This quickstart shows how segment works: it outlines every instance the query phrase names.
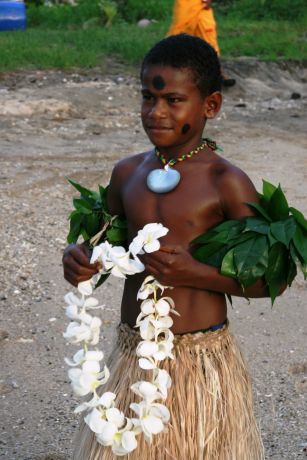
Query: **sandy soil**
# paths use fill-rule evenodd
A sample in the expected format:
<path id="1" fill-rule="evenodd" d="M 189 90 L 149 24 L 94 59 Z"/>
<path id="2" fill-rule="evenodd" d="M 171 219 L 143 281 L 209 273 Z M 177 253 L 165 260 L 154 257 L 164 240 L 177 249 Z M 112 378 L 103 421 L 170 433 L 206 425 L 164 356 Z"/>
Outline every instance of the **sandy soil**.
<path id="1" fill-rule="evenodd" d="M 0 82 L 0 153 L 0 205 L 1 227 L 0 296 L 1 315 L 0 334 L 1 369 L 0 384 L 1 417 L 0 434 L 0 458 L 7 460 L 69 459 L 71 451 L 72 440 L 78 421 L 73 412 L 75 401 L 71 396 L 63 358 L 69 351 L 61 335 L 64 328 L 63 296 L 70 287 L 62 278 L 61 257 L 67 231 L 67 215 L 71 207 L 72 190 L 65 177 L 71 177 L 89 186 L 107 183 L 114 161 L 150 147 L 139 122 L 139 97 L 136 73 L 128 75 L 125 69 L 112 67 L 108 76 L 100 74 L 98 70 L 87 74 L 73 74 L 36 72 L 14 75 L 2 75 Z M 224 65 L 238 78 L 238 85 L 224 94 L 224 107 L 219 117 L 208 126 L 207 134 L 224 147 L 225 156 L 247 172 L 260 190 L 262 178 L 283 185 L 290 202 L 307 214 L 306 191 L 307 168 L 306 145 L 306 69 L 292 64 L 259 63 L 251 59 L 240 59 Z M 306 357 L 307 287 L 300 276 L 271 310 L 269 300 L 247 301 L 236 299 L 229 313 L 232 328 L 236 333 L 248 359 L 254 381 L 256 409 L 266 448 L 266 459 L 283 460 L 301 459 L 307 456 L 306 422 L 307 362 Z M 100 297 L 107 306 L 102 318 L 104 326 L 104 346 L 109 350 L 119 318 L 119 303 L 122 288 L 109 281 L 101 290 Z"/>

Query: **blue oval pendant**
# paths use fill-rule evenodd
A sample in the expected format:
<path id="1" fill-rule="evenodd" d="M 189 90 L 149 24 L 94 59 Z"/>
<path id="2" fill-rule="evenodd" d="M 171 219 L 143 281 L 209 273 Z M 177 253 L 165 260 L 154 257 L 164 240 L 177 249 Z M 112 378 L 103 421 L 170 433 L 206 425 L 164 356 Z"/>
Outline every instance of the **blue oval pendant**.
<path id="1" fill-rule="evenodd" d="M 172 169 L 167 164 L 164 169 L 156 169 L 150 172 L 147 177 L 147 185 L 150 190 L 156 193 L 166 193 L 174 189 L 178 184 L 180 180 L 180 173 L 176 170 Z"/>

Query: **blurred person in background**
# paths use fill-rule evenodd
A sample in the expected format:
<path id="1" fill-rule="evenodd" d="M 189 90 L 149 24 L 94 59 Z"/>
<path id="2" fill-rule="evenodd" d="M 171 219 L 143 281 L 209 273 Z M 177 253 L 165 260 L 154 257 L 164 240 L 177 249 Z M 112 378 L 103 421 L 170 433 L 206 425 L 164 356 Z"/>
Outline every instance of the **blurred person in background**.
<path id="1" fill-rule="evenodd" d="M 182 33 L 196 36 L 208 42 L 215 50 L 220 57 L 220 49 L 218 44 L 216 22 L 214 16 L 213 10 L 211 7 L 211 0 L 175 0 L 172 23 L 167 35 L 176 35 Z M 230 87 L 236 84 L 236 80 L 226 75 L 222 68 L 222 82 L 223 86 Z"/>

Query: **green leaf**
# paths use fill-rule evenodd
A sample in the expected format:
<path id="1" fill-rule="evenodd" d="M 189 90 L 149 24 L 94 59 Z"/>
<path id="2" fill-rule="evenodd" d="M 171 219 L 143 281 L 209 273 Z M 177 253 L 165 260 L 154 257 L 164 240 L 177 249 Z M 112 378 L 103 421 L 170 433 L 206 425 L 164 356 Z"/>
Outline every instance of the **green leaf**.
<path id="1" fill-rule="evenodd" d="M 257 233 L 263 234 L 266 235 L 269 233 L 269 225 L 267 221 L 263 219 L 255 217 L 250 217 L 246 218 L 246 230 L 251 230 Z"/>
<path id="2" fill-rule="evenodd" d="M 112 226 L 118 228 L 123 229 L 127 229 L 127 223 L 126 219 L 125 219 L 118 217 L 112 221 Z"/>
<path id="3" fill-rule="evenodd" d="M 103 186 L 99 185 L 99 190 L 102 206 L 104 209 L 105 207 L 106 212 L 109 212 L 107 204 L 107 198 L 108 186 L 104 188 Z"/>
<path id="4" fill-rule="evenodd" d="M 207 262 L 208 257 L 209 257 L 219 251 L 224 245 L 220 243 L 214 242 L 216 243 L 212 243 L 198 247 L 193 253 L 193 257 L 194 257 L 199 261 L 205 263 Z"/>
<path id="5" fill-rule="evenodd" d="M 84 216 L 82 214 L 75 212 L 75 214 L 71 214 L 70 221 L 70 228 L 69 232 L 67 236 L 67 241 L 69 244 L 76 243 L 80 234 L 80 230 Z"/>
<path id="6" fill-rule="evenodd" d="M 83 213 L 84 214 L 91 214 L 92 212 L 92 207 L 88 202 L 83 199 L 74 198 L 73 200 L 73 204 L 78 211 Z"/>
<path id="7" fill-rule="evenodd" d="M 84 240 L 84 241 L 88 241 L 90 238 L 90 237 L 87 233 L 85 228 L 83 226 L 81 229 L 81 234 Z"/>
<path id="8" fill-rule="evenodd" d="M 307 264 L 306 262 L 302 262 L 300 265 L 301 270 L 304 276 L 304 280 L 305 279 L 307 278 Z"/>
<path id="9" fill-rule="evenodd" d="M 80 185 L 80 184 L 73 180 L 72 179 L 68 179 L 68 180 L 73 187 L 77 189 L 80 193 L 82 195 L 85 197 L 94 197 L 92 196 L 96 193 L 95 192 Z"/>
<path id="10" fill-rule="evenodd" d="M 290 251 L 290 255 L 291 257 L 293 262 L 297 265 L 299 265 L 302 261 L 302 259 L 300 255 L 297 251 L 292 241 L 289 246 Z"/>
<path id="11" fill-rule="evenodd" d="M 252 209 L 256 210 L 257 213 L 264 217 L 267 221 L 271 222 L 272 220 L 266 210 L 260 204 L 252 202 L 247 202 L 246 204 L 252 208 Z"/>
<path id="12" fill-rule="evenodd" d="M 192 244 L 203 244 L 209 242 L 213 236 L 215 236 L 218 232 L 215 231 L 215 229 L 211 230 L 210 230 L 205 233 L 198 236 L 198 237 L 193 240 L 192 239 Z"/>
<path id="13" fill-rule="evenodd" d="M 296 265 L 293 261 L 291 257 L 289 257 L 288 264 L 287 282 L 287 285 L 290 286 L 291 286 L 294 279 L 297 274 L 297 269 Z"/>
<path id="14" fill-rule="evenodd" d="M 227 276 L 235 278 L 236 276 L 236 269 L 234 261 L 234 249 L 231 249 L 231 250 L 227 252 L 223 259 L 220 270 L 221 274 Z"/>
<path id="15" fill-rule="evenodd" d="M 220 233 L 225 231 L 228 232 L 240 232 L 240 230 L 244 228 L 244 222 L 236 220 L 228 220 L 210 229 L 209 230 L 192 241 L 192 243 L 205 243 L 212 239 L 214 236 Z"/>
<path id="16" fill-rule="evenodd" d="M 291 213 L 294 217 L 297 222 L 303 227 L 303 229 L 307 231 L 307 222 L 303 214 L 298 210 L 292 207 L 289 208 L 289 209 Z"/>
<path id="17" fill-rule="evenodd" d="M 125 229 L 115 228 L 111 227 L 106 233 L 106 239 L 112 244 L 121 242 L 125 242 L 127 237 L 127 233 Z"/>
<path id="18" fill-rule="evenodd" d="M 283 244 L 278 242 L 269 250 L 268 263 L 267 268 L 265 272 L 265 278 L 268 285 L 270 295 L 273 306 L 276 297 L 280 291 L 284 283 L 287 278 L 287 254 L 288 252 L 286 248 Z"/>
<path id="19" fill-rule="evenodd" d="M 282 221 L 274 222 L 271 224 L 270 229 L 272 236 L 278 241 L 282 243 L 286 246 L 289 247 L 290 240 L 292 239 L 296 231 L 297 226 L 294 218 L 292 217 Z"/>
<path id="20" fill-rule="evenodd" d="M 259 236 L 259 235 L 260 234 L 253 231 L 248 231 L 250 230 L 240 233 L 240 234 L 229 241 L 229 245 L 232 247 Z"/>
<path id="21" fill-rule="evenodd" d="M 305 231 L 303 230 L 298 226 L 297 226 L 295 234 L 293 238 L 293 242 L 295 246 L 296 249 L 302 258 L 305 263 L 307 263 L 307 235 Z"/>
<path id="22" fill-rule="evenodd" d="M 279 185 L 274 192 L 271 197 L 268 207 L 268 212 L 272 220 L 275 221 L 286 219 L 289 215 L 289 208 L 288 203 L 284 194 Z"/>
<path id="23" fill-rule="evenodd" d="M 266 236 L 258 236 L 234 247 L 234 261 L 237 268 L 237 277 L 243 286 L 247 287 L 253 284 L 258 279 L 262 277 L 267 267 L 268 259 L 268 244 Z"/>
<path id="24" fill-rule="evenodd" d="M 84 226 L 87 233 L 90 238 L 91 238 L 98 233 L 98 232 L 101 228 L 101 220 L 98 214 L 94 213 L 91 214 L 87 215 L 86 215 L 84 219 Z"/>
<path id="25" fill-rule="evenodd" d="M 268 236 L 269 243 L 271 247 L 279 241 L 277 240 L 276 239 L 273 235 L 272 236 L 271 230 L 270 230 L 267 236 Z"/>
<path id="26" fill-rule="evenodd" d="M 263 180 L 262 179 L 263 187 L 263 197 L 267 203 L 268 202 L 269 202 L 271 198 L 277 187 L 267 181 Z"/>

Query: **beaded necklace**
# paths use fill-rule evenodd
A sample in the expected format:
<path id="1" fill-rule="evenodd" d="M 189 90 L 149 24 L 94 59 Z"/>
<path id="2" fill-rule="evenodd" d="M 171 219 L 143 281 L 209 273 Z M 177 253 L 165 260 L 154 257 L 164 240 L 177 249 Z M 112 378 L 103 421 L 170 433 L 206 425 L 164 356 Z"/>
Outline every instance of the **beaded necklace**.
<path id="1" fill-rule="evenodd" d="M 207 138 L 204 138 L 199 146 L 189 152 L 184 154 L 177 158 L 172 159 L 168 161 L 167 161 L 162 153 L 156 148 L 155 149 L 155 153 L 162 163 L 164 165 L 174 166 L 177 162 L 181 162 L 194 156 L 197 154 L 206 147 L 210 148 L 213 152 L 214 151 L 218 149 L 220 150 L 215 141 L 212 140 Z"/>
<path id="2" fill-rule="evenodd" d="M 147 177 L 147 185 L 150 190 L 155 193 L 166 193 L 173 190 L 178 184 L 181 178 L 180 173 L 176 170 L 172 168 L 177 162 L 181 162 L 196 155 L 206 147 L 208 147 L 213 151 L 217 150 L 221 150 L 212 139 L 204 138 L 199 146 L 191 151 L 171 160 L 167 161 L 163 154 L 156 148 L 155 153 L 165 167 L 162 169 L 155 169 L 150 172 Z"/>

